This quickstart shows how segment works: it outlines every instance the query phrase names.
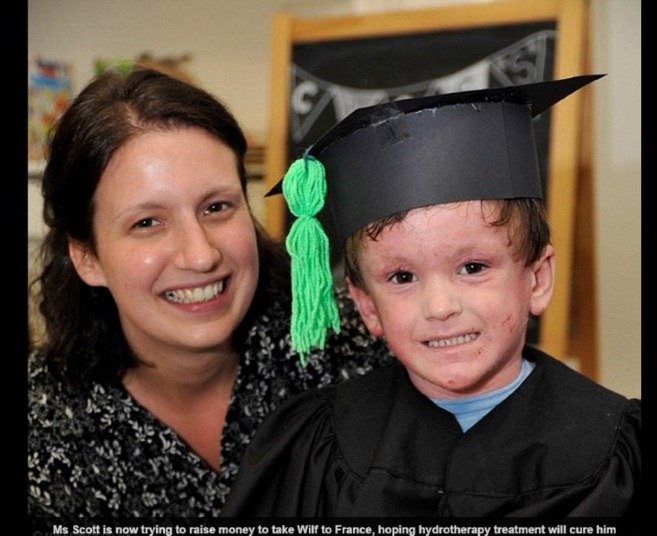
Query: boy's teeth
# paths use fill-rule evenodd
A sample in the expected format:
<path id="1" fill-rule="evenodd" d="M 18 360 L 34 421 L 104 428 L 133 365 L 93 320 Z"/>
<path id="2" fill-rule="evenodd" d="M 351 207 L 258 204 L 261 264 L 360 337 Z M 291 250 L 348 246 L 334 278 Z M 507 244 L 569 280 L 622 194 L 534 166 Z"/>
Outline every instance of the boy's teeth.
<path id="1" fill-rule="evenodd" d="M 448 339 L 440 339 L 428 341 L 428 346 L 433 347 L 443 347 L 455 345 L 460 344 L 471 341 L 477 338 L 477 334 L 472 333 L 471 334 L 463 335 Z"/>
<path id="2" fill-rule="evenodd" d="M 170 291 L 168 291 L 164 294 L 167 300 L 178 303 L 196 303 L 211 300 L 223 292 L 224 286 L 224 280 L 204 287 L 199 287 L 192 289 L 185 289 Z"/>

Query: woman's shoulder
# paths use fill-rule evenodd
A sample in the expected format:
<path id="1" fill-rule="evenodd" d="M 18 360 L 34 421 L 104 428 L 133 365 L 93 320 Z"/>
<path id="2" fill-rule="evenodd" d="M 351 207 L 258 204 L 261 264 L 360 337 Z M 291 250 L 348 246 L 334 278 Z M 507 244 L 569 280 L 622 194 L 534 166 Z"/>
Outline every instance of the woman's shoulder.
<path id="1" fill-rule="evenodd" d="M 86 385 L 74 385 L 53 373 L 48 367 L 43 352 L 36 351 L 28 356 L 28 376 L 27 380 L 28 402 L 28 420 L 31 436 L 49 436 L 49 440 L 69 440 L 73 438 L 96 437 L 102 430 L 112 431 L 119 422 L 133 422 L 138 414 L 144 413 L 121 388 L 115 385 L 92 382 Z"/>
<path id="2" fill-rule="evenodd" d="M 58 409 L 62 409 L 75 403 L 81 394 L 63 381 L 57 378 L 48 367 L 44 353 L 38 350 L 29 354 L 28 359 L 27 391 L 28 395 L 28 417 L 34 417 L 37 412 L 45 412 L 56 413 Z M 37 418 L 37 424 L 41 421 Z"/>
<path id="3" fill-rule="evenodd" d="M 338 287 L 336 291 L 336 300 L 340 314 L 341 323 L 339 332 L 329 330 L 324 348 L 317 347 L 310 350 L 303 361 L 299 353 L 292 348 L 290 337 L 290 319 L 288 310 L 282 303 L 274 301 L 255 320 L 247 336 L 242 364 L 243 368 L 256 368 L 258 376 L 272 376 L 288 378 L 303 390 L 338 383 L 351 378 L 360 376 L 392 360 L 392 355 L 382 339 L 377 339 L 368 333 L 345 290 Z"/>
<path id="4" fill-rule="evenodd" d="M 33 352 L 28 359 L 28 374 L 27 383 L 28 405 L 28 420 L 31 438 L 48 437 L 47 441 L 58 438 L 64 441 L 74 435 L 79 436 L 84 431 L 88 406 L 88 390 L 75 388 L 64 380 L 57 377 L 48 367 L 42 352 Z"/>

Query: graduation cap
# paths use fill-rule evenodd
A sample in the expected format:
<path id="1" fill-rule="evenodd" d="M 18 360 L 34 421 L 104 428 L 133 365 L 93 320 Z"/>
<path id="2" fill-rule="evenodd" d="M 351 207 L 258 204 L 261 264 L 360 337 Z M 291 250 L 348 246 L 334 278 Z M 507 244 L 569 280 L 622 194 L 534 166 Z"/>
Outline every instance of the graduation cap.
<path id="1" fill-rule="evenodd" d="M 292 343 L 303 359 L 312 346 L 324 346 L 327 327 L 339 331 L 339 318 L 333 296 L 328 240 L 316 216 L 321 212 L 331 219 L 342 240 L 364 226 L 398 212 L 422 206 L 472 200 L 527 198 L 543 198 L 532 119 L 565 97 L 604 75 L 587 75 L 540 83 L 469 91 L 395 101 L 356 110 L 327 132 L 296 161 L 292 163 L 285 176 L 267 195 L 282 192 L 293 215 L 297 217 L 289 231 L 286 244 L 292 263 Z"/>

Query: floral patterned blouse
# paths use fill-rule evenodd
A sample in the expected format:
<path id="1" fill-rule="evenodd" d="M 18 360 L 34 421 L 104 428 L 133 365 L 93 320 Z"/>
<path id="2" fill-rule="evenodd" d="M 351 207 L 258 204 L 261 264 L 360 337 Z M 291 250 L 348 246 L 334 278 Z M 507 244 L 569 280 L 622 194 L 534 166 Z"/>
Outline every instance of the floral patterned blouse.
<path id="1" fill-rule="evenodd" d="M 372 339 L 367 333 L 344 292 L 338 294 L 342 323 L 340 334 L 330 334 L 325 352 L 317 351 L 309 355 L 306 368 L 300 365 L 298 355 L 289 348 L 289 319 L 282 307 L 276 303 L 249 331 L 246 348 L 241 356 L 239 369 L 223 431 L 221 451 L 221 470 L 216 472 L 186 445 L 178 435 L 141 406 L 120 386 L 95 384 L 85 391 L 75 389 L 55 379 L 40 362 L 38 353 L 30 356 L 28 371 L 28 515 L 32 517 L 53 516 L 70 520 L 98 517 L 201 517 L 218 515 L 234 480 L 244 450 L 265 416 L 290 397 L 311 388 L 336 383 L 361 374 L 390 360 L 390 356 L 382 341 Z"/>

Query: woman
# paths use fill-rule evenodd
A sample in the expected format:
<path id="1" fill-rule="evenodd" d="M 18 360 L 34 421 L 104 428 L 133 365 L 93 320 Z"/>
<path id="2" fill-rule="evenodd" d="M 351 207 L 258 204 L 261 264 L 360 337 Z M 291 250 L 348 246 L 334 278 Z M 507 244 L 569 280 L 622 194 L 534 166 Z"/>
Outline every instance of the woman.
<path id="1" fill-rule="evenodd" d="M 287 340 L 289 317 L 286 258 L 253 219 L 246 200 L 245 137 L 231 113 L 207 92 L 157 71 L 139 68 L 126 75 L 111 72 L 94 79 L 76 98 L 56 126 L 43 179 L 44 218 L 49 230 L 43 245 L 43 271 L 39 277 L 40 309 L 45 321 L 46 341 L 29 359 L 29 515 L 74 519 L 101 516 L 211 516 L 219 513 L 237 471 L 242 454 L 262 419 L 283 401 L 311 387 L 330 384 L 360 374 L 390 358 L 383 346 L 367 335 L 346 298 L 341 299 L 342 331 L 330 337 L 324 350 L 311 353 L 304 368 Z"/>

